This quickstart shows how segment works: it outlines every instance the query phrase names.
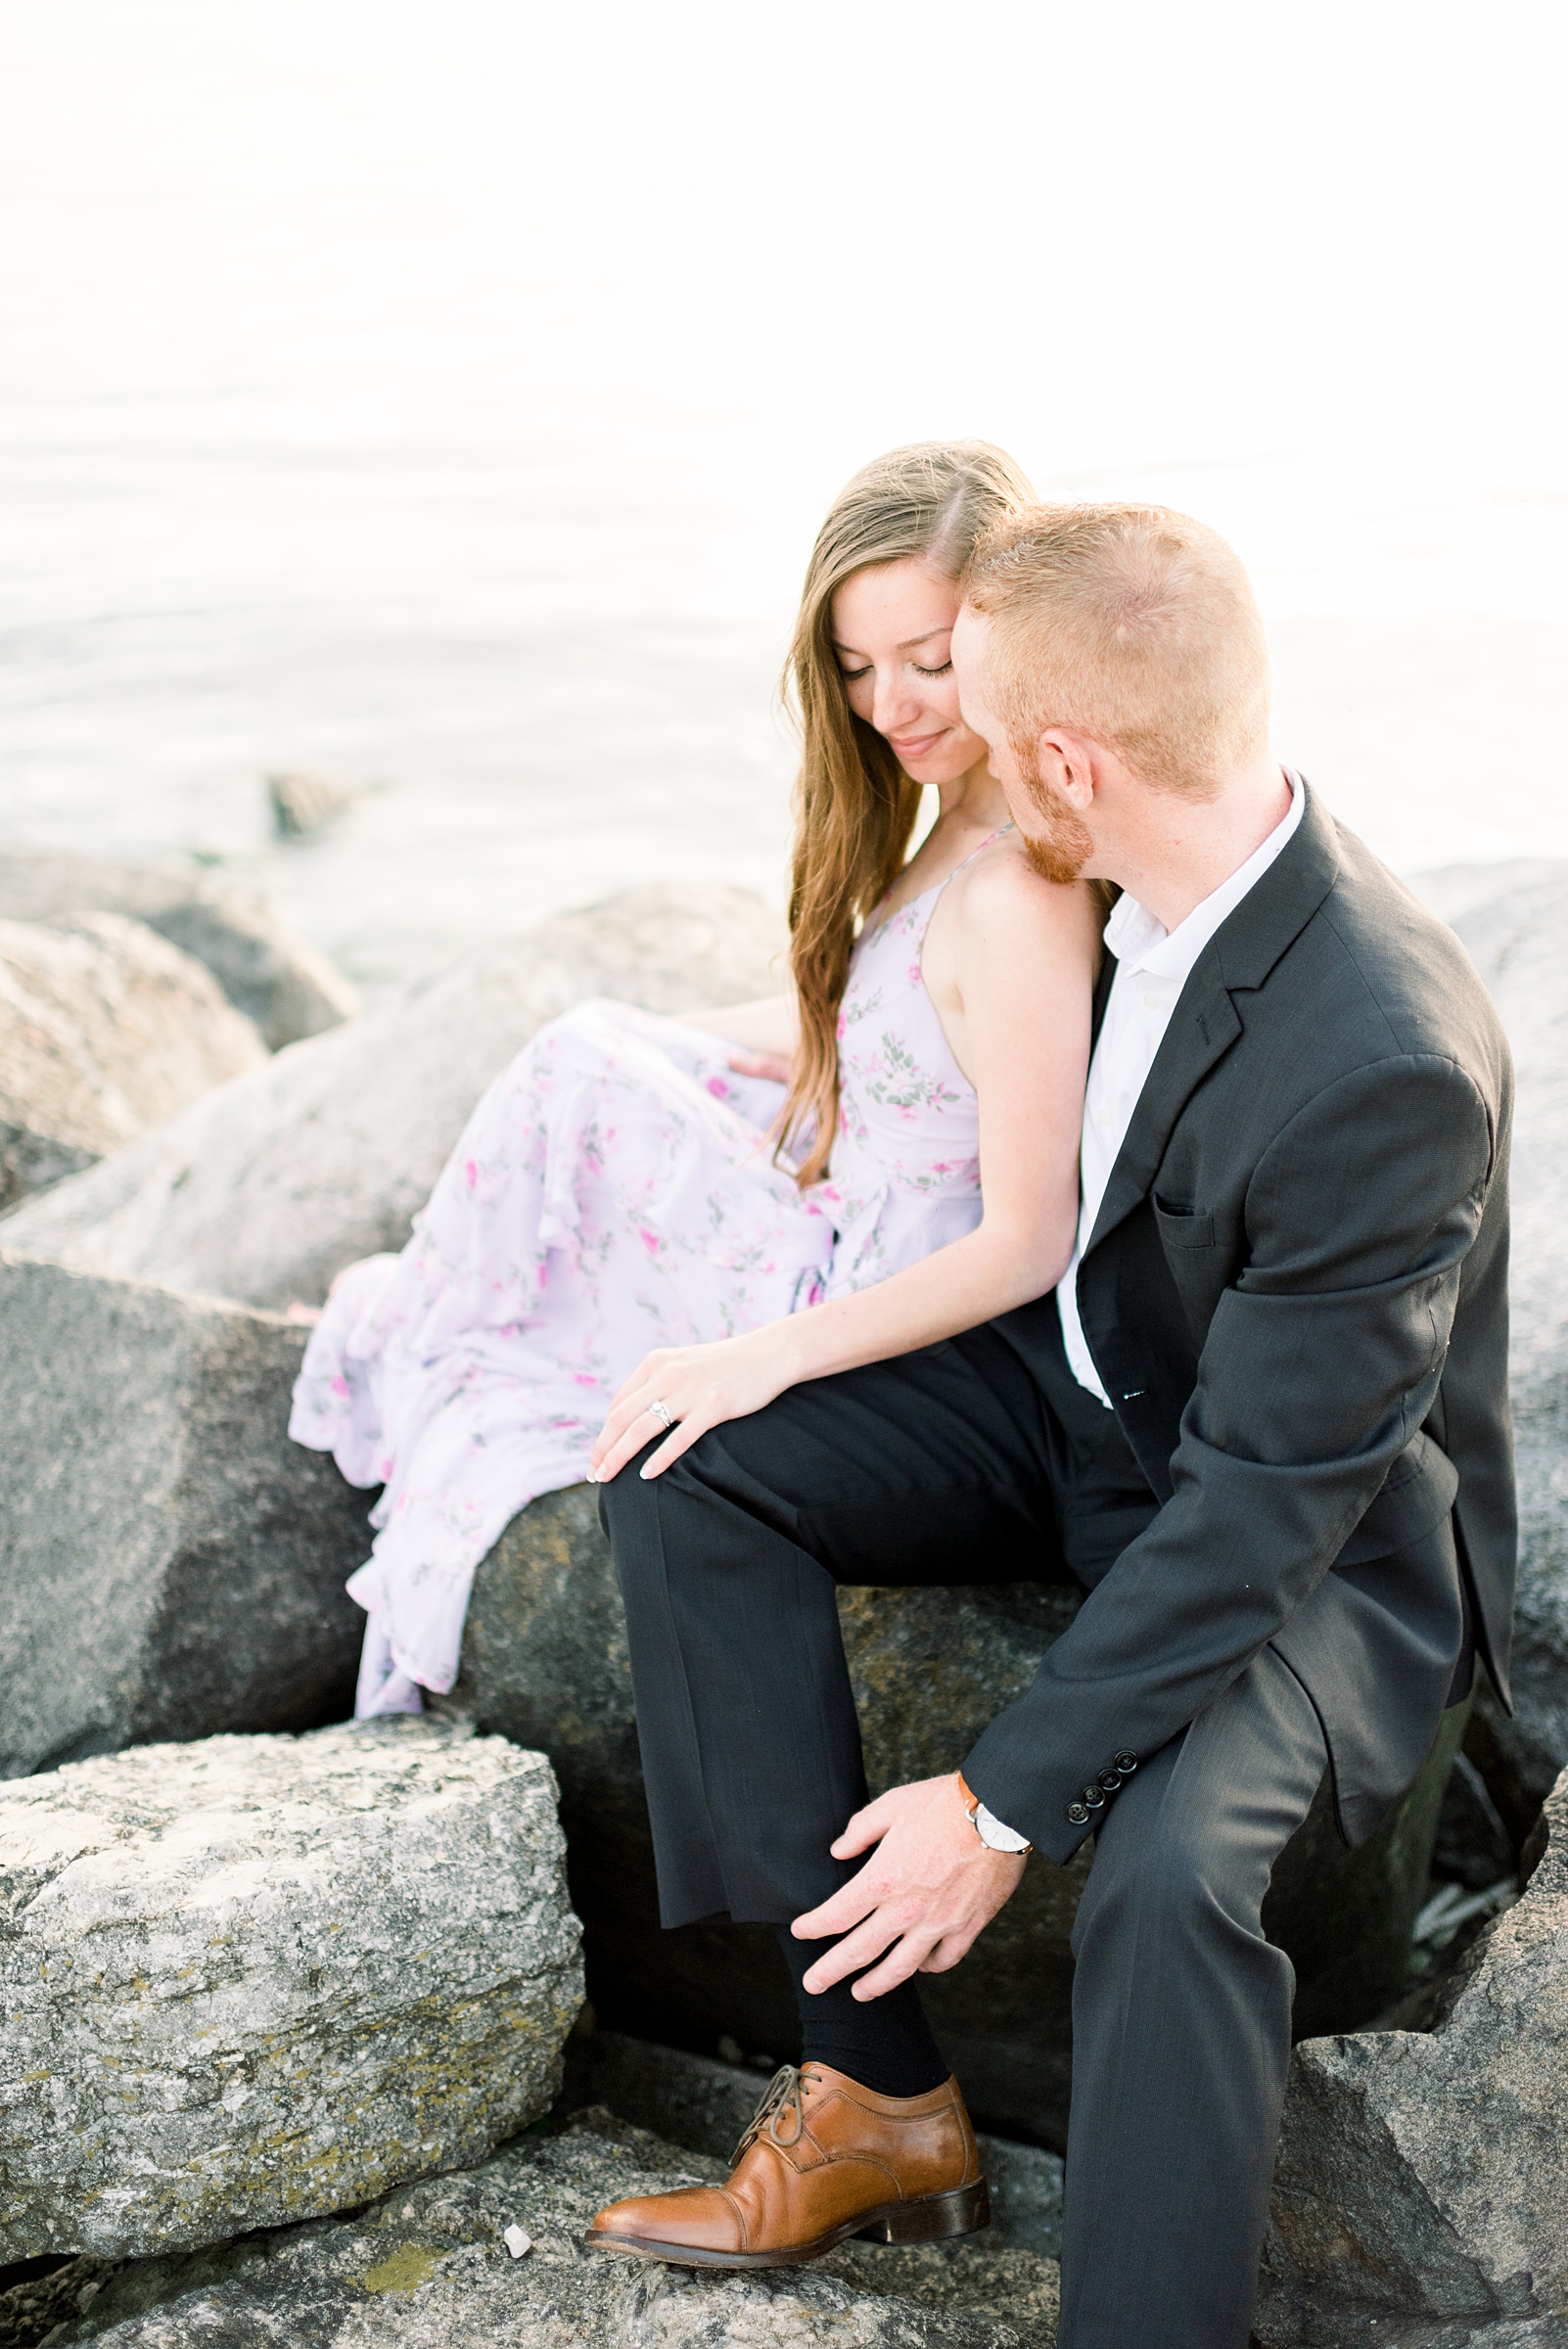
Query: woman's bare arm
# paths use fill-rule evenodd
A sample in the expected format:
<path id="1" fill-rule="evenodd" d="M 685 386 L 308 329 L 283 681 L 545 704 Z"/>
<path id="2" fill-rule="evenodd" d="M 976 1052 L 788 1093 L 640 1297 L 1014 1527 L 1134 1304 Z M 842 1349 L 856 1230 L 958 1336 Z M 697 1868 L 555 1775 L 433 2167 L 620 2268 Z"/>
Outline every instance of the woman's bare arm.
<path id="1" fill-rule="evenodd" d="M 755 1051 L 792 1055 L 798 1044 L 798 1018 L 793 992 L 783 992 L 737 1005 L 683 1016 L 682 1024 L 706 1032 Z"/>
<path id="2" fill-rule="evenodd" d="M 649 1356 L 619 1393 L 595 1447 L 591 1470 L 602 1481 L 614 1476 L 649 1440 L 648 1403 L 659 1398 L 680 1421 L 641 1472 L 657 1475 L 710 1427 L 760 1408 L 790 1385 L 912 1351 L 985 1321 L 1053 1287 L 1071 1256 L 1078 1215 L 1078 1162 L 1099 921 L 1084 890 L 1045 884 L 1020 856 L 998 860 L 955 905 L 949 944 L 951 976 L 963 1001 L 964 1061 L 978 1094 L 984 1213 L 978 1229 L 875 1286 L 714 1345 L 661 1350 Z"/>
<path id="3" fill-rule="evenodd" d="M 684 1024 L 715 1035 L 741 1047 L 729 1054 L 729 1065 L 739 1073 L 788 1084 L 799 1040 L 798 1008 L 793 991 L 712 1012 L 689 1016 Z"/>

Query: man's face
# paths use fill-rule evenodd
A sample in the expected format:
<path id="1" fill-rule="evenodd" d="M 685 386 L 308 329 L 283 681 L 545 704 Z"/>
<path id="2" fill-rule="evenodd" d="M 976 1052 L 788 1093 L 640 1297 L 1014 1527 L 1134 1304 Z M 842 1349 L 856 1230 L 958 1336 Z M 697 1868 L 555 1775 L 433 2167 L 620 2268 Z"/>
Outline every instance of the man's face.
<path id="1" fill-rule="evenodd" d="M 986 666 L 990 622 L 966 605 L 961 607 L 953 626 L 950 653 L 964 724 L 989 748 L 989 770 L 999 784 L 1030 858 L 1044 879 L 1063 885 L 1080 876 L 1094 851 L 1093 835 L 1073 806 L 1042 774 L 1036 745 L 1016 743 L 987 698 Z"/>

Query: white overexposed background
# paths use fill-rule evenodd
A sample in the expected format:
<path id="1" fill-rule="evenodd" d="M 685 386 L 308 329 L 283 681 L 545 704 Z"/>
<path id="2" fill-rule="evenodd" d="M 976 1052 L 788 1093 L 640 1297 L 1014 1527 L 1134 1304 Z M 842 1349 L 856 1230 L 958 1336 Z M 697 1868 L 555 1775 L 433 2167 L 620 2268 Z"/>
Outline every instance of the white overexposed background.
<path id="1" fill-rule="evenodd" d="M 585 6 L 449 0 L 0 0 L 0 843 L 189 856 L 264 888 L 372 988 L 553 909 L 668 873 L 780 890 L 792 753 L 770 698 L 809 540 L 832 492 L 870 454 L 909 438 L 976 434 L 1008 445 L 1047 494 L 1158 497 L 1215 522 L 1253 567 L 1277 648 L 1278 747 L 1398 868 L 1568 852 L 1561 727 L 1567 621 L 1560 13 L 1544 6 L 993 5 Z M 319 840 L 271 841 L 260 777 L 281 768 L 375 787 Z"/>

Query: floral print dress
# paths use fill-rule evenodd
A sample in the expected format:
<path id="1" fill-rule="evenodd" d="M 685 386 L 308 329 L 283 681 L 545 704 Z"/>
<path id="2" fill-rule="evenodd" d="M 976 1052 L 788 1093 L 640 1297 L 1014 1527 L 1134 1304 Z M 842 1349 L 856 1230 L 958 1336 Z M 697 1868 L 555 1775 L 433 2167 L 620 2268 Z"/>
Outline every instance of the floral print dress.
<path id="1" fill-rule="evenodd" d="M 419 1711 L 421 1690 L 452 1687 L 474 1570 L 513 1516 L 534 1497 L 580 1481 L 613 1395 L 650 1348 L 720 1339 L 880 1280 L 975 1228 L 981 1214 L 977 1096 L 956 1065 L 920 974 L 921 947 L 945 881 L 861 934 L 839 1017 L 841 1114 L 829 1176 L 804 1192 L 773 1160 L 769 1129 L 783 1102 L 782 1086 L 732 1072 L 724 1039 L 617 1002 L 588 1001 L 543 1028 L 484 1095 L 402 1252 L 360 1261 L 342 1277 L 312 1333 L 295 1393 L 290 1435 L 333 1455 L 350 1483 L 384 1488 L 370 1514 L 375 1544 L 346 1589 L 369 1613 L 355 1713 Z"/>

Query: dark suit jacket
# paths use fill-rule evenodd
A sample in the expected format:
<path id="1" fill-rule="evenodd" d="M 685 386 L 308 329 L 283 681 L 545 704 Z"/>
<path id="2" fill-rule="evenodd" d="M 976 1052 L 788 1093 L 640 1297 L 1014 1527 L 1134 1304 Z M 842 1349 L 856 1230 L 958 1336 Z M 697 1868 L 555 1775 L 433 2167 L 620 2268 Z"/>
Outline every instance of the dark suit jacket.
<path id="1" fill-rule="evenodd" d="M 992 1723 L 963 1768 L 990 1809 L 1062 1860 L 1091 1831 L 1066 1810 L 1120 1749 L 1149 1755 L 1176 1734 L 1270 1641 L 1311 1693 L 1326 1731 L 1344 1833 L 1360 1842 L 1419 1768 L 1447 1697 L 1460 1636 L 1457 1568 L 1467 1576 L 1477 1643 L 1505 1700 L 1516 1540 L 1506 1360 L 1507 1161 L 1511 1097 L 1510 1055 L 1490 999 L 1457 941 L 1310 796 L 1297 833 L 1204 950 L 1184 986 L 1112 1174 L 1077 1281 L 1084 1333 L 1123 1429 L 1163 1507 L 1098 1584 L 1024 1696 Z M 1050 1296 L 997 1323 L 1027 1360 L 1046 1342 Z"/>

